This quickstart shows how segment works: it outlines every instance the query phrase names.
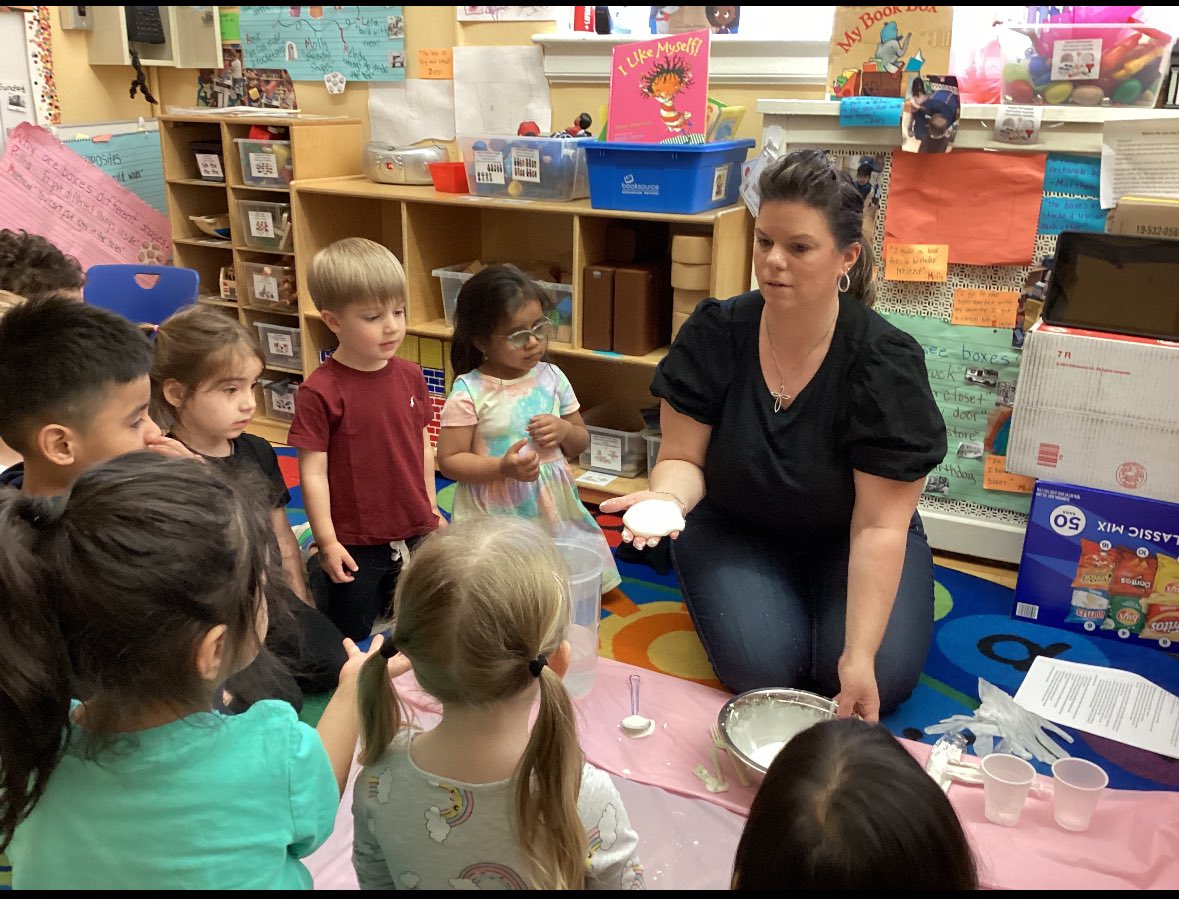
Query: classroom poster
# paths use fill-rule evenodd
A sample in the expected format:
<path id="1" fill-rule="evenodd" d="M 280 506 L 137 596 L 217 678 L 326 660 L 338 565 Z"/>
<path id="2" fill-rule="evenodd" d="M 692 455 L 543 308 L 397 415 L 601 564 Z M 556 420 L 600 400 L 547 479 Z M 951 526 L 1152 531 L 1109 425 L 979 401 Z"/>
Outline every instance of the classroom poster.
<path id="1" fill-rule="evenodd" d="M 1031 504 L 1028 494 L 986 489 L 983 481 L 1002 482 L 995 476 L 1002 463 L 997 460 L 1006 450 L 1006 428 L 1010 420 L 1021 353 L 1012 348 L 1012 327 L 998 328 L 950 325 L 940 318 L 883 313 L 892 324 L 914 337 L 924 352 L 930 385 L 947 427 L 948 455 L 927 477 L 924 495 L 971 502 L 985 507 L 1027 513 Z"/>
<path id="2" fill-rule="evenodd" d="M 828 60 L 827 89 L 829 99 L 856 96 L 907 97 L 913 79 L 919 75 L 949 75 L 950 42 L 952 27 L 952 7 L 836 6 Z"/>
<path id="3" fill-rule="evenodd" d="M 163 264 L 172 253 L 168 220 L 109 175 L 63 146 L 45 129 L 24 123 L 11 133 L 0 167 L 0 228 L 23 229 L 43 236 L 66 253 L 75 256 L 85 270 L 96 264 L 121 263 Z"/>
<path id="4" fill-rule="evenodd" d="M 710 30 L 704 29 L 645 41 L 620 44 L 613 49 L 607 120 L 607 140 L 640 143 L 702 143 L 705 139 L 708 122 L 708 78 Z"/>
<path id="5" fill-rule="evenodd" d="M 73 139 L 65 142 L 68 149 L 100 168 L 117 182 L 142 199 L 161 214 L 167 215 L 160 137 L 158 131 L 153 130 L 102 137 Z"/>
<path id="6" fill-rule="evenodd" d="M 294 81 L 322 81 L 326 75 L 337 71 L 349 81 L 404 81 L 406 63 L 404 18 L 402 6 L 351 6 L 329 7 L 271 6 L 241 6 L 239 25 L 244 53 L 244 65 L 253 68 L 286 69 Z"/>

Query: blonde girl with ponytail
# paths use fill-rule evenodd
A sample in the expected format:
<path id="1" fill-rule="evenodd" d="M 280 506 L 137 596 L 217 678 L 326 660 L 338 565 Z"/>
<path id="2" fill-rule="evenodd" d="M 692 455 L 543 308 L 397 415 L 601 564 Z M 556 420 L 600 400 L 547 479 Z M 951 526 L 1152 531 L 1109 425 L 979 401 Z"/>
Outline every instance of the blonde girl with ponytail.
<path id="1" fill-rule="evenodd" d="M 396 590 L 394 636 L 361 669 L 358 686 L 363 770 L 354 788 L 354 865 L 362 888 L 390 889 L 529 888 L 543 889 L 642 888 L 642 869 L 637 856 L 637 840 L 611 778 L 586 763 L 578 744 L 573 706 L 561 678 L 569 663 L 568 631 L 570 590 L 567 570 L 552 540 L 536 525 L 520 518 L 473 517 L 432 535 L 419 548 Z M 384 667 L 393 652 L 403 653 L 412 664 L 419 686 L 441 703 L 442 721 L 426 733 L 413 729 Z M 534 725 L 529 724 L 531 709 L 538 704 Z"/>

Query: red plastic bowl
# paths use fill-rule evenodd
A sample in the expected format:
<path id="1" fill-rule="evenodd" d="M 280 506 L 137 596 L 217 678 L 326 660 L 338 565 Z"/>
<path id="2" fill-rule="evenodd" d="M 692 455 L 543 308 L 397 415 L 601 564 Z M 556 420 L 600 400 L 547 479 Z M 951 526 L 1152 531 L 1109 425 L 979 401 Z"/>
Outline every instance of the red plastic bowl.
<path id="1" fill-rule="evenodd" d="M 435 189 L 440 192 L 457 193 L 469 193 L 465 162 L 442 162 L 428 163 Z"/>

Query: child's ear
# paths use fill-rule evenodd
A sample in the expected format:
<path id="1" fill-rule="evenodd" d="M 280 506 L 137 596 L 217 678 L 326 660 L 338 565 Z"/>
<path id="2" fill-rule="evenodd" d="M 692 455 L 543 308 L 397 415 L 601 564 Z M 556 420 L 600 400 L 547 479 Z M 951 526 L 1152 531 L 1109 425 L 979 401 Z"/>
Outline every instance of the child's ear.
<path id="1" fill-rule="evenodd" d="M 335 313 L 329 310 L 321 310 L 321 319 L 328 328 L 335 334 L 339 334 L 340 324 L 339 319 Z"/>
<path id="2" fill-rule="evenodd" d="M 479 337 L 472 339 L 472 344 L 486 357 L 488 350 L 488 341 L 483 338 Z"/>
<path id="3" fill-rule="evenodd" d="M 223 624 L 219 624 L 208 630 L 201 639 L 196 652 L 196 666 L 199 677 L 204 681 L 212 685 L 216 685 L 223 679 L 222 670 L 225 657 L 227 626 Z"/>
<path id="4" fill-rule="evenodd" d="M 62 466 L 71 466 L 79 459 L 80 435 L 71 427 L 54 423 L 43 425 L 36 434 L 33 443 L 36 452 L 52 464 Z"/>
<path id="5" fill-rule="evenodd" d="M 175 379 L 169 379 L 164 382 L 162 393 L 165 400 L 173 409 L 178 409 L 183 405 L 187 392 L 185 386 Z"/>
<path id="6" fill-rule="evenodd" d="M 570 665 L 571 659 L 571 644 L 569 640 L 562 640 L 559 646 L 551 655 L 548 660 L 548 664 L 558 676 L 564 677 Z"/>

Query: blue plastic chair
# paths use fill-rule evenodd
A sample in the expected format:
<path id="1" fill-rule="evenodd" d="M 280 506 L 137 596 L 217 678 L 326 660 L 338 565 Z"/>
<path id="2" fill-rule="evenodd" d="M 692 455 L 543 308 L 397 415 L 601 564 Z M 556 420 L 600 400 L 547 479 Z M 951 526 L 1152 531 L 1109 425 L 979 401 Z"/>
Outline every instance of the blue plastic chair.
<path id="1" fill-rule="evenodd" d="M 86 302 L 118 313 L 134 323 L 158 325 L 178 309 L 197 301 L 199 292 L 199 276 L 196 270 L 178 267 L 129 264 L 104 264 L 92 266 L 87 272 L 83 293 Z M 145 288 L 135 279 L 137 275 L 157 277 L 153 287 Z"/>

